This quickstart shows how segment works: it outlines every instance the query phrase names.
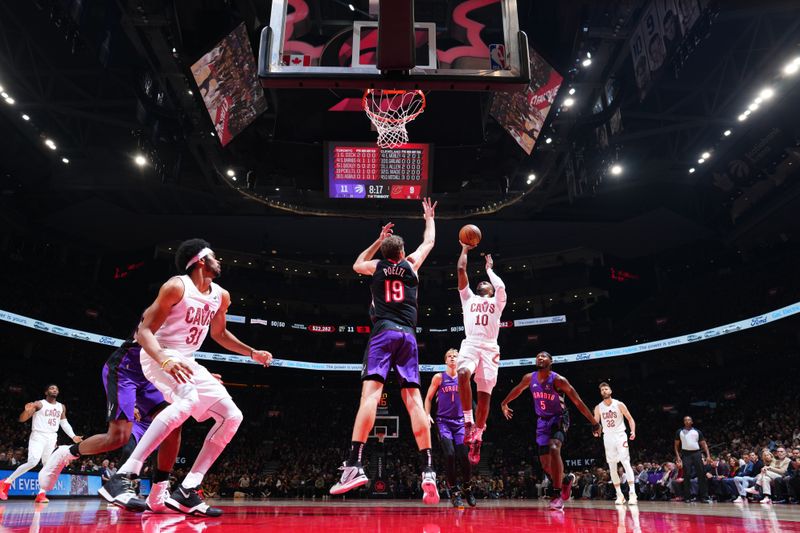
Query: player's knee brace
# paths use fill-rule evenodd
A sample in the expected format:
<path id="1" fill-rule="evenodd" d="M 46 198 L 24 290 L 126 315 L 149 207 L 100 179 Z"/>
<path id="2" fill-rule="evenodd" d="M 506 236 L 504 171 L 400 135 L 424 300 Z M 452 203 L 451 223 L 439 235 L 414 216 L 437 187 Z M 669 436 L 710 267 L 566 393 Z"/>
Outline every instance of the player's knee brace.
<path id="1" fill-rule="evenodd" d="M 215 427 L 209 432 L 208 440 L 211 442 L 221 446 L 225 446 L 232 440 L 243 420 L 242 412 L 231 402 L 230 405 L 226 405 L 224 409 L 220 411 L 212 411 L 212 415 L 216 421 Z"/>

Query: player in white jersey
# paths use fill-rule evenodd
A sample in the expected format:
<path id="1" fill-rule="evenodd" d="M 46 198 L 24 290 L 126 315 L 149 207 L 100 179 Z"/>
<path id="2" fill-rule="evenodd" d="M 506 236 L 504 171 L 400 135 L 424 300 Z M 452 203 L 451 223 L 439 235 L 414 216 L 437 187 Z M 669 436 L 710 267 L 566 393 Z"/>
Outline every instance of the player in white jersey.
<path id="1" fill-rule="evenodd" d="M 625 404 L 612 398 L 612 389 L 608 383 L 604 382 L 599 385 L 601 397 L 604 399 L 594 409 L 595 420 L 601 425 L 606 457 L 609 466 L 609 470 L 616 493 L 615 505 L 623 505 L 625 500 L 620 486 L 621 482 L 618 470 L 617 463 L 622 463 L 629 488 L 628 504 L 636 505 L 638 501 L 635 489 L 635 478 L 631 464 L 628 442 L 635 439 L 636 424 Z M 630 438 L 626 433 L 625 419 L 630 427 Z"/>
<path id="2" fill-rule="evenodd" d="M 186 275 L 173 277 L 162 286 L 156 299 L 145 311 L 135 336 L 142 349 L 140 356 L 143 373 L 159 390 L 170 404 L 156 416 L 129 458 L 98 492 L 107 500 L 130 510 L 140 511 L 145 509 L 145 502 L 136 498 L 131 481 L 138 477 L 145 460 L 173 430 L 181 425 L 191 416 L 201 422 L 211 417 L 215 420 L 192 467 L 178 488 L 166 499 L 165 504 L 174 510 L 192 515 L 221 516 L 222 510 L 207 506 L 198 493 L 203 477 L 235 434 L 244 417 L 221 382 L 193 358 L 209 332 L 214 340 L 226 349 L 249 357 L 267 367 L 273 358 L 269 352 L 254 349 L 237 339 L 226 327 L 226 313 L 230 303 L 230 294 L 212 281 L 221 275 L 220 264 L 206 240 L 192 239 L 181 244 L 176 254 L 176 267 Z"/>
<path id="3" fill-rule="evenodd" d="M 465 443 L 470 447 L 469 459 L 472 464 L 478 464 L 480 460 L 480 450 L 487 419 L 492 391 L 497 381 L 500 353 L 497 341 L 499 332 L 501 315 L 507 300 L 504 282 L 493 272 L 493 261 L 490 254 L 485 255 L 486 262 L 485 269 L 490 281 L 481 281 L 476 288 L 477 295 L 470 290 L 467 272 L 467 252 L 474 247 L 461 243 L 462 249 L 457 265 L 459 293 L 462 304 L 465 333 L 465 338 L 462 342 L 457 363 L 459 386 L 459 393 L 465 418 Z M 476 412 L 473 420 L 472 401 L 472 392 L 470 379 L 473 375 L 477 386 L 478 399 Z"/>
<path id="4" fill-rule="evenodd" d="M 18 420 L 23 423 L 32 418 L 32 430 L 29 440 L 27 461 L 19 466 L 9 477 L 0 482 L 0 500 L 6 500 L 8 492 L 15 480 L 38 465 L 40 461 L 44 464 L 56 447 L 58 428 L 61 427 L 64 431 L 76 444 L 82 441 L 81 436 L 76 436 L 66 417 L 66 409 L 64 405 L 57 401 L 59 390 L 57 385 L 51 384 L 45 389 L 45 399 L 27 403 Z M 35 502 L 47 502 L 45 491 L 41 489 L 36 498 Z"/>

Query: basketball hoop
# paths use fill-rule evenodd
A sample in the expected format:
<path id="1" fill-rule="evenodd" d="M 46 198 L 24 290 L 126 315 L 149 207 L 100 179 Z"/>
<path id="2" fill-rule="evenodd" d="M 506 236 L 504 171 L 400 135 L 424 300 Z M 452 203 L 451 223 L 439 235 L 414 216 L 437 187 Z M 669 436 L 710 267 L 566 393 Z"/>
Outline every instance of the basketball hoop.
<path id="1" fill-rule="evenodd" d="M 383 148 L 395 148 L 408 142 L 408 134 L 406 128 L 406 124 L 414 119 L 424 111 L 426 104 L 425 94 L 420 90 L 392 90 L 366 89 L 362 99 L 362 107 L 376 129 L 378 133 L 377 144 Z"/>

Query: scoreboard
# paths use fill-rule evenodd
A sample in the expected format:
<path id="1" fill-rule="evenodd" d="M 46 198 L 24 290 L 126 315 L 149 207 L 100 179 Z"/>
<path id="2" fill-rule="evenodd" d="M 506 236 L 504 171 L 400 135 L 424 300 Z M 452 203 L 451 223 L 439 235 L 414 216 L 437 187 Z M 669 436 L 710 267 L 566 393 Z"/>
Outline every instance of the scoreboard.
<path id="1" fill-rule="evenodd" d="M 372 143 L 350 143 L 330 142 L 326 144 L 327 156 L 328 192 L 329 198 L 340 198 L 418 200 L 428 195 L 428 187 L 431 165 L 431 148 L 429 144 L 404 144 L 397 148 L 382 148 Z"/>

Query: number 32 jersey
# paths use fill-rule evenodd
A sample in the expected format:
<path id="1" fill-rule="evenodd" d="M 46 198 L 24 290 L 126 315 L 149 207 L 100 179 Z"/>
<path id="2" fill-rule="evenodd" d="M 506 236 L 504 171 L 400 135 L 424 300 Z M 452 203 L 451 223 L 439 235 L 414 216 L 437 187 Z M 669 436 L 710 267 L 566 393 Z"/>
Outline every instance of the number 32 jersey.
<path id="1" fill-rule="evenodd" d="M 222 300 L 222 287 L 212 282 L 209 293 L 204 294 L 199 291 L 189 276 L 178 276 L 184 286 L 183 298 L 173 306 L 163 324 L 155 335 L 161 347 L 176 350 L 182 355 L 189 356 L 199 349 L 208 334 L 212 320 L 221 306 Z"/>
<path id="2" fill-rule="evenodd" d="M 372 304 L 370 314 L 376 330 L 380 329 L 381 321 L 387 321 L 405 328 L 410 328 L 413 334 L 416 327 L 418 314 L 417 297 L 419 281 L 416 273 L 409 262 L 404 259 L 398 262 L 382 259 L 377 264 L 371 283 Z"/>

